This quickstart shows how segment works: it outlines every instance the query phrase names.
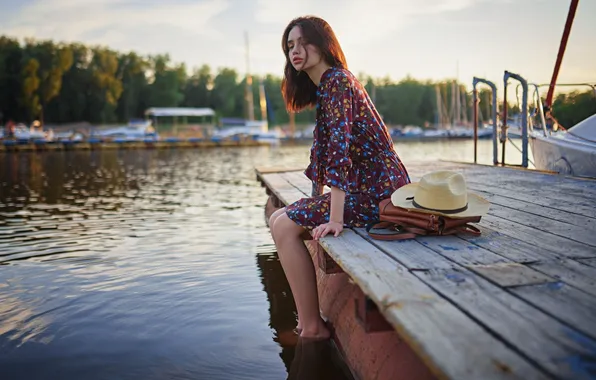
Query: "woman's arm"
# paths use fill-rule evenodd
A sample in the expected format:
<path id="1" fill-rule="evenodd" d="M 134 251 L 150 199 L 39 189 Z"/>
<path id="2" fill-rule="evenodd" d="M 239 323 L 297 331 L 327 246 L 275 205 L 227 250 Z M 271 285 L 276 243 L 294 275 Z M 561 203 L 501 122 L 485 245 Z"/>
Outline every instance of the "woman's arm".
<path id="1" fill-rule="evenodd" d="M 343 226 L 344 205 L 345 197 L 345 192 L 340 189 L 336 187 L 331 187 L 330 213 L 330 218 L 329 222 L 337 223 Z"/>
<path id="2" fill-rule="evenodd" d="M 331 188 L 330 213 L 329 222 L 320 225 L 313 229 L 313 239 L 318 240 L 330 233 L 337 237 L 343 231 L 344 221 L 343 217 L 344 213 L 345 192 L 339 188 L 332 186 Z"/>
<path id="3" fill-rule="evenodd" d="M 322 184 L 330 186 L 331 192 L 329 222 L 320 225 L 313 230 L 313 238 L 317 240 L 331 232 L 336 237 L 342 232 L 344 223 L 344 209 L 345 195 L 349 188 L 348 172 L 352 164 L 350 152 L 351 137 L 353 122 L 353 111 L 352 107 L 353 99 L 352 83 L 346 75 L 342 74 L 332 78 L 327 99 L 322 109 L 326 116 L 328 129 L 327 154 Z"/>

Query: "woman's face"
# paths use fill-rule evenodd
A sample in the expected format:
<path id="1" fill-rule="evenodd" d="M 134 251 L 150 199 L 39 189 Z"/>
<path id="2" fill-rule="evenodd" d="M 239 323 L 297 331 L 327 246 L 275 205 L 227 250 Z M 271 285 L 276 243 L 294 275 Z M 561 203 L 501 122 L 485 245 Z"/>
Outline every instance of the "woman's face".
<path id="1" fill-rule="evenodd" d="M 287 47 L 288 45 L 288 55 L 292 65 L 297 71 L 306 71 L 320 63 L 322 60 L 319 50 L 316 46 L 309 44 L 303 37 L 301 28 L 298 26 L 294 26 L 291 30 L 288 36 Z"/>

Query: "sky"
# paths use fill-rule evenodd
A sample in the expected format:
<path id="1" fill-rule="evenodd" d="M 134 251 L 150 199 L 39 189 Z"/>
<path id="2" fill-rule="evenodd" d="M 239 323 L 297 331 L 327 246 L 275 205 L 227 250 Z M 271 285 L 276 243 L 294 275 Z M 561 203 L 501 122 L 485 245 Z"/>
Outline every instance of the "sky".
<path id="1" fill-rule="evenodd" d="M 548 83 L 551 77 L 569 6 L 570 0 L 383 0 L 180 0 L 157 1 L 153 0 L 0 0 L 0 34 L 22 39 L 27 37 L 107 46 L 120 51 L 135 51 L 142 54 L 168 53 L 174 62 L 185 62 L 189 70 L 207 63 L 215 71 L 220 67 L 235 68 L 241 75 L 247 71 L 245 33 L 249 36 L 250 71 L 254 74 L 282 75 L 284 59 L 281 49 L 281 36 L 286 25 L 295 17 L 303 15 L 316 15 L 327 20 L 335 32 L 347 58 L 349 69 L 358 76 L 365 74 L 376 78 L 387 77 L 399 80 L 409 75 L 417 79 L 441 80 L 456 77 L 470 88 L 473 76 L 489 79 L 501 87 L 504 69 L 516 73 L 535 83 Z M 580 0 L 559 78 L 558 83 L 596 82 L 596 0 Z"/>

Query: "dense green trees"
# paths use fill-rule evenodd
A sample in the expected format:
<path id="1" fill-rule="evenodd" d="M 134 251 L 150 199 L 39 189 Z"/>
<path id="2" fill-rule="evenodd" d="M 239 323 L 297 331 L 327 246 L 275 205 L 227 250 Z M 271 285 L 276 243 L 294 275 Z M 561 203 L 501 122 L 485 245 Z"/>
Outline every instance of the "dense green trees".
<path id="1" fill-rule="evenodd" d="M 222 117 L 242 117 L 247 114 L 245 96 L 245 80 L 233 68 L 219 68 L 216 73 L 206 64 L 188 73 L 185 65 L 173 63 L 168 55 L 142 57 L 132 52 L 126 53 L 117 52 L 105 47 L 27 40 L 23 43 L 7 37 L 0 38 L 0 121 L 12 120 L 28 123 L 37 118 L 53 124 L 76 122 L 105 123 L 125 122 L 132 118 L 143 117 L 143 112 L 150 107 L 212 107 Z M 471 118 L 471 95 L 460 83 L 458 92 L 452 81 L 441 82 L 421 81 L 407 77 L 397 83 L 388 78 L 373 79 L 363 74 L 358 74 L 387 124 L 420 125 L 452 120 L 455 101 L 454 94 L 460 93 L 461 119 Z M 287 124 L 289 117 L 284 107 L 280 89 L 281 80 L 279 76 L 268 75 L 262 78 L 253 78 L 254 114 L 258 119 L 262 117 L 259 105 L 259 85 L 264 85 L 268 106 L 267 115 L 271 125 Z M 596 111 L 596 101 L 591 91 L 558 95 L 554 106 L 555 114 L 564 126 L 570 126 Z M 483 88 L 481 95 L 480 115 L 483 120 L 490 119 L 490 93 Z M 307 110 L 296 115 L 296 123 L 313 123 L 315 111 Z"/>
<path id="2" fill-rule="evenodd" d="M 560 124 L 567 128 L 571 127 L 578 122 L 596 113 L 596 101 L 594 92 L 590 90 L 582 92 L 576 91 L 569 93 L 559 94 L 555 99 L 553 106 L 553 113 Z"/>

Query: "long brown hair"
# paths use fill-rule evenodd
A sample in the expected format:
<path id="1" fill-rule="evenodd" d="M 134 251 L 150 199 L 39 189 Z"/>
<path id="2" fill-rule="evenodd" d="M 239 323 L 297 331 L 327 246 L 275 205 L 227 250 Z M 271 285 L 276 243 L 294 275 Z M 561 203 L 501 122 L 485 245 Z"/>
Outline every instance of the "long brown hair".
<path id="1" fill-rule="evenodd" d="M 347 69 L 346 59 L 339 43 L 330 25 L 323 19 L 313 16 L 306 16 L 297 18 L 291 21 L 286 28 L 283 34 L 282 41 L 282 49 L 286 57 L 286 61 L 281 89 L 287 110 L 292 112 L 299 111 L 307 107 L 313 107 L 316 103 L 316 93 L 317 87 L 312 81 L 306 73 L 297 71 L 293 66 L 289 56 L 288 39 L 290 31 L 296 26 L 300 27 L 306 43 L 313 45 L 318 49 L 322 57 L 329 66 Z"/>

